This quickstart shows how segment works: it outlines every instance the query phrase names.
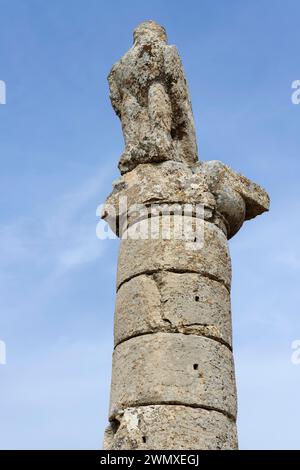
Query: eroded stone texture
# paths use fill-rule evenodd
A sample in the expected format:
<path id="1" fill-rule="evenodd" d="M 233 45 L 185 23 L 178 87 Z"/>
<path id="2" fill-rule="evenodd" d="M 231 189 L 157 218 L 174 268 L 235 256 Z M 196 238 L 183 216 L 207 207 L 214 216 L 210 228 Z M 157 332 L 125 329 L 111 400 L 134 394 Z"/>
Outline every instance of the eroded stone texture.
<path id="1" fill-rule="evenodd" d="M 158 162 L 167 160 L 186 161 L 189 165 L 197 160 L 197 149 L 192 112 L 188 89 L 179 55 L 175 46 L 167 46 L 167 37 L 164 28 L 152 21 L 147 21 L 138 26 L 134 33 L 134 45 L 113 67 L 108 77 L 111 101 L 116 113 L 120 117 L 125 141 L 125 150 L 120 160 L 119 167 L 122 174 L 131 170 L 138 164 L 149 162 Z"/>
<path id="2" fill-rule="evenodd" d="M 156 202 L 193 202 L 197 203 L 202 201 L 214 206 L 215 201 L 211 194 L 209 194 L 209 188 L 204 178 L 200 178 L 199 175 L 193 173 L 192 169 L 183 163 L 169 161 L 154 165 L 148 164 L 139 165 L 132 171 L 120 177 L 114 184 L 113 190 L 111 194 L 107 199 L 107 203 L 115 207 L 118 215 L 122 214 L 122 210 L 118 208 L 119 198 L 126 197 L 128 202 L 128 208 L 136 204 L 144 204 Z"/>
<path id="3" fill-rule="evenodd" d="M 140 218 L 148 217 L 149 209 L 143 211 L 141 207 L 148 207 L 154 204 L 203 204 L 205 208 L 205 219 L 217 225 L 223 230 L 222 219 L 224 219 L 228 238 L 232 237 L 241 227 L 244 221 L 254 217 L 269 209 L 269 197 L 263 189 L 243 176 L 236 173 L 223 163 L 216 161 L 209 162 L 199 162 L 191 168 L 184 164 L 175 162 L 166 162 L 155 165 L 147 164 L 138 165 L 134 170 L 128 173 L 115 182 L 113 191 L 107 200 L 103 212 L 103 217 L 110 225 L 113 231 L 116 231 L 116 220 L 120 226 L 120 235 L 128 225 L 132 224 Z"/>
<path id="4" fill-rule="evenodd" d="M 233 417 L 236 417 L 236 409 L 235 384 L 232 354 L 228 347 L 216 341 L 202 336 L 188 335 L 177 333 L 156 333 L 132 338 L 118 345 L 114 350 L 110 408 L 110 418 L 112 419 L 124 408 L 148 404 L 180 404 L 211 408 L 225 413 Z"/>
<path id="5" fill-rule="evenodd" d="M 235 423 L 225 415 L 216 411 L 200 409 L 177 405 L 153 405 L 133 408 L 126 408 L 106 430 L 104 442 L 104 449 L 111 450 L 147 450 L 151 449 L 156 450 L 164 449 L 169 450 L 224 450 L 237 448 L 237 439 Z"/>
<path id="6" fill-rule="evenodd" d="M 251 219 L 269 210 L 270 200 L 268 194 L 263 188 L 242 175 L 234 171 L 226 165 L 219 161 L 209 161 L 203 163 L 202 168 L 200 172 L 204 173 L 208 185 L 216 195 L 221 191 L 225 192 L 228 191 L 234 191 L 242 197 L 245 203 L 245 220 Z"/>
<path id="7" fill-rule="evenodd" d="M 200 220 L 196 221 L 198 225 L 195 237 L 190 243 L 185 240 L 169 239 L 131 239 L 138 233 L 146 233 L 149 226 L 149 220 L 157 219 L 157 223 L 161 226 L 166 222 L 166 226 L 169 221 L 162 216 L 151 219 L 144 220 L 131 226 L 125 234 L 128 238 L 122 240 L 119 256 L 117 283 L 118 288 L 124 282 L 139 274 L 151 273 L 162 270 L 182 272 L 192 272 L 204 274 L 222 282 L 229 288 L 231 281 L 231 266 L 227 240 L 222 231 L 213 224 Z M 180 225 L 179 216 L 170 216 L 171 227 Z M 192 217 L 186 217 L 186 223 L 194 221 Z"/>
<path id="8" fill-rule="evenodd" d="M 236 449 L 236 396 L 231 338 L 230 301 L 231 266 L 227 242 L 241 227 L 243 222 L 269 210 L 269 197 L 262 188 L 218 161 L 198 162 L 192 110 L 181 62 L 175 46 L 168 46 L 165 29 L 153 22 L 145 22 L 135 30 L 133 47 L 114 65 L 108 78 L 112 104 L 121 121 L 125 142 L 125 149 L 118 165 L 122 175 L 116 183 L 104 207 L 102 217 L 116 234 L 122 238 L 119 258 L 115 320 L 115 341 L 110 408 L 110 425 L 105 434 L 105 449 Z M 185 237 L 178 238 L 178 230 L 183 222 L 194 229 Z M 168 221 L 171 234 L 166 236 Z"/>
<path id="9" fill-rule="evenodd" d="M 231 325 L 230 296 L 228 290 L 223 284 L 197 274 L 189 273 L 160 272 L 152 275 L 141 275 L 133 278 L 121 286 L 117 294 L 115 314 L 115 345 L 131 337 L 147 333 L 160 331 L 169 332 L 179 332 L 205 336 L 222 341 L 231 346 Z"/>
<path id="10" fill-rule="evenodd" d="M 114 341 L 116 345 L 125 340 L 138 335 L 152 332 L 165 327 L 165 323 L 162 318 L 160 293 L 157 284 L 151 275 L 140 275 L 132 279 L 121 286 L 117 294 L 115 313 L 114 334 Z"/>

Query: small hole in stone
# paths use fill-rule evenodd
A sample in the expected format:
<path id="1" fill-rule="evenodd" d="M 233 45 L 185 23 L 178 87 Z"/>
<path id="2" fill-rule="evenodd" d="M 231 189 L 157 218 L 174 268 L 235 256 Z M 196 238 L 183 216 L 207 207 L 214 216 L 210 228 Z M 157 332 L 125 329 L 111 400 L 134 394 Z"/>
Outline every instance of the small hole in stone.
<path id="1" fill-rule="evenodd" d="M 194 370 L 198 370 L 198 364 L 193 364 L 193 368 Z"/>
<path id="2" fill-rule="evenodd" d="M 143 435 L 142 439 L 143 443 L 146 443 L 146 439 L 147 440 L 145 435 L 144 437 Z"/>
<path id="3" fill-rule="evenodd" d="M 114 420 L 111 420 L 110 425 L 114 435 L 115 434 L 118 430 L 120 426 L 120 422 L 116 419 L 112 419 Z"/>
<path id="4" fill-rule="evenodd" d="M 197 238 L 195 236 L 194 241 L 195 242 L 197 242 Z"/>
<path id="5" fill-rule="evenodd" d="M 200 299 L 199 298 L 199 296 L 195 296 L 195 300 L 197 303 Z"/>

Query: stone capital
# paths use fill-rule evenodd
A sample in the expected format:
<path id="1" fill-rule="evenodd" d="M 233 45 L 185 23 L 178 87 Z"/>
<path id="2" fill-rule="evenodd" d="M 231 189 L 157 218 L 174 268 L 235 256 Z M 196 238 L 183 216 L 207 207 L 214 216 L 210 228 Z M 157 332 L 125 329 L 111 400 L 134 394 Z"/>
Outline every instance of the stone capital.
<path id="1" fill-rule="evenodd" d="M 256 217 L 269 209 L 269 197 L 263 188 L 241 175 L 235 172 L 226 165 L 218 161 L 199 162 L 192 168 L 182 163 L 169 161 L 154 165 L 150 164 L 140 164 L 135 169 L 119 178 L 114 184 L 113 191 L 107 199 L 102 216 L 110 225 L 113 230 L 119 226 L 119 236 L 131 225 L 144 218 L 151 217 L 150 209 L 160 206 L 170 206 L 171 213 L 175 204 L 180 205 L 185 209 L 186 205 L 203 205 L 205 209 L 203 213 L 205 219 L 219 226 L 226 234 L 227 238 L 231 238 L 241 227 L 244 221 Z"/>

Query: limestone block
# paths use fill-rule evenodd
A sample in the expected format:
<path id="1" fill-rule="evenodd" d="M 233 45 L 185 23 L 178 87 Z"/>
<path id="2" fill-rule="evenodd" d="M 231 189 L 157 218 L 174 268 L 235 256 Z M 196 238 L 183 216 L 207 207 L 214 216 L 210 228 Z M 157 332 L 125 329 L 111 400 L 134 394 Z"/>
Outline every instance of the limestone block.
<path id="1" fill-rule="evenodd" d="M 117 282 L 118 289 L 123 282 L 139 274 L 151 273 L 162 270 L 182 272 L 193 272 L 203 274 L 220 281 L 230 288 L 231 276 L 231 266 L 227 240 L 223 232 L 213 224 L 202 220 L 198 220 L 194 239 L 190 243 L 185 240 L 173 239 L 131 239 L 139 232 L 145 234 L 150 220 L 154 219 L 147 219 L 133 225 L 125 233 L 126 239 L 122 239 L 119 256 Z M 178 220 L 179 216 L 172 216 L 171 219 L 174 227 L 182 223 Z M 154 218 L 160 219 L 159 224 L 163 225 L 165 220 L 164 216 Z M 194 222 L 193 217 L 186 217 L 187 221 Z"/>
<path id="2" fill-rule="evenodd" d="M 177 333 L 156 333 L 132 338 L 120 344 L 115 348 L 113 356 L 113 369 L 111 391 L 110 418 L 114 418 L 118 411 L 129 407 L 150 404 L 179 404 L 209 408 L 226 413 L 231 416 L 236 417 L 236 407 L 234 369 L 232 354 L 228 347 L 216 341 L 202 336 L 188 335 Z"/>
<path id="3" fill-rule="evenodd" d="M 214 193 L 216 200 L 216 205 L 218 213 L 222 214 L 222 215 L 226 221 L 226 226 L 227 230 L 226 232 L 228 239 L 232 238 L 239 230 L 243 224 L 245 220 L 246 209 L 246 205 L 244 200 L 240 194 L 235 191 L 231 188 L 227 187 L 223 187 L 222 190 L 219 190 Z"/>
<path id="4" fill-rule="evenodd" d="M 231 346 L 231 323 L 230 296 L 226 287 L 221 283 L 194 273 L 184 273 L 162 272 L 151 275 L 140 275 L 124 283 L 120 288 L 117 295 L 115 314 L 115 345 L 131 337 L 142 334 L 160 331 L 171 332 L 179 332 L 205 336 L 217 339 Z"/>
<path id="5" fill-rule="evenodd" d="M 112 423 L 108 427 L 105 433 L 104 444 L 105 450 L 178 450 L 224 450 L 237 449 L 237 435 L 235 422 L 221 413 L 215 411 L 176 405 L 171 406 L 165 405 L 155 405 L 133 408 L 126 408 L 122 414 Z"/>

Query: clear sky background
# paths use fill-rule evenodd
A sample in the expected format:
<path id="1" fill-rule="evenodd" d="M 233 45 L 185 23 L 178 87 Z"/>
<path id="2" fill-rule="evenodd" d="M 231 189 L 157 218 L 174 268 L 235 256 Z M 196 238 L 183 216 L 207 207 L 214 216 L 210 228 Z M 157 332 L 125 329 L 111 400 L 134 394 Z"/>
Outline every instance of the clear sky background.
<path id="1" fill-rule="evenodd" d="M 196 125 L 200 160 L 218 159 L 265 187 L 271 196 L 271 212 L 248 222 L 230 243 L 233 263 L 232 305 L 233 309 L 234 344 L 239 404 L 239 440 L 241 449 L 300 449 L 299 422 L 300 366 L 291 363 L 291 342 L 300 338 L 299 282 L 300 262 L 299 237 L 300 107 L 291 103 L 291 82 L 300 78 L 299 57 L 299 26 L 300 4 L 298 0 L 171 0 L 157 1 L 111 0 L 0 0 L 0 78 L 7 84 L 7 105 L 0 105 L 1 206 L 0 243 L 0 337 L 7 345 L 7 366 L 0 365 L 0 447 L 4 449 L 100 449 L 107 416 L 110 381 L 115 286 L 118 240 L 99 241 L 96 237 L 96 208 L 110 192 L 112 181 L 118 177 L 117 163 L 123 148 L 123 139 L 119 122 L 110 105 L 106 77 L 111 67 L 131 46 L 133 28 L 145 19 L 153 19 L 167 27 L 169 43 L 176 43 L 182 58 L 190 88 Z"/>

